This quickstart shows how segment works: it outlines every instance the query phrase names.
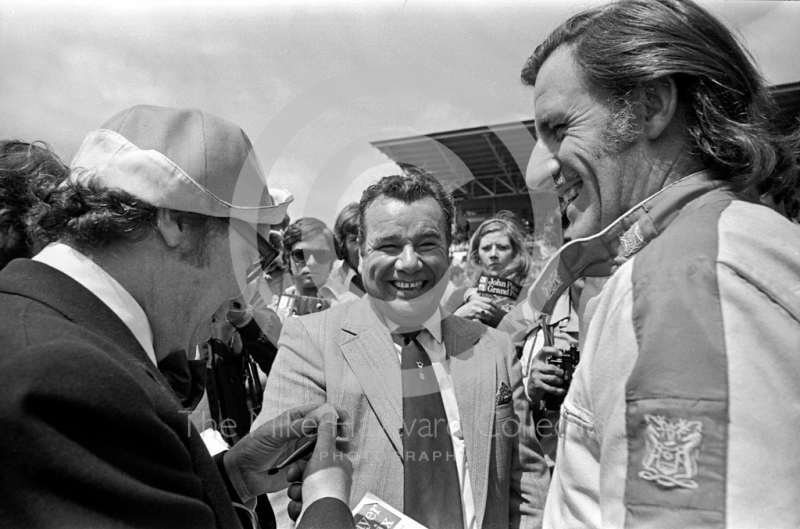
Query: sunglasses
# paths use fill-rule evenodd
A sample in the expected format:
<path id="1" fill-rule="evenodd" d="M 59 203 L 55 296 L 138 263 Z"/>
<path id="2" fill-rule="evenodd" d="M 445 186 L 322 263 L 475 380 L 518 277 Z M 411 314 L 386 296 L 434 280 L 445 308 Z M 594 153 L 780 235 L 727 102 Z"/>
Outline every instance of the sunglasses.
<path id="1" fill-rule="evenodd" d="M 248 266 L 246 273 L 246 283 L 251 283 L 257 279 L 264 271 L 274 266 L 275 262 L 280 258 L 280 251 L 262 236 L 257 231 L 252 225 L 239 219 L 234 218 L 230 218 L 229 223 L 237 232 L 251 244 L 255 241 L 255 245 L 259 254 L 259 258 Z"/>
<path id="2" fill-rule="evenodd" d="M 318 264 L 324 265 L 333 261 L 335 257 L 333 253 L 327 250 L 301 249 L 298 248 L 291 251 L 291 258 L 298 264 L 305 264 L 308 258 L 312 256 Z"/>

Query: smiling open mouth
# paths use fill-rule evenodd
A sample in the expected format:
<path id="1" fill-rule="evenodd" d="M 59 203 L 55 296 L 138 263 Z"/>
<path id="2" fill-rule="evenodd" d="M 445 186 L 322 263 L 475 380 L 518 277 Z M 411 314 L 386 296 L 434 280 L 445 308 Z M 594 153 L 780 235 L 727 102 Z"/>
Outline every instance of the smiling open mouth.
<path id="1" fill-rule="evenodd" d="M 558 194 L 562 212 L 565 212 L 567 206 L 573 202 L 578 197 L 583 185 L 582 179 L 576 174 L 568 179 L 563 171 L 554 177 L 557 194 Z"/>
<path id="2" fill-rule="evenodd" d="M 421 289 L 424 285 L 426 281 L 401 281 L 389 281 L 398 291 L 412 291 Z"/>

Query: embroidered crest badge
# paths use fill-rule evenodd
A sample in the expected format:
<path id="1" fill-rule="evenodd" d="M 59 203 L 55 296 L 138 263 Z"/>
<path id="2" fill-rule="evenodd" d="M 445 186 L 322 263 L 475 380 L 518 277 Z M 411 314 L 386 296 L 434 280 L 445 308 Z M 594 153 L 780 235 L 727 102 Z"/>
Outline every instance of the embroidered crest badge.
<path id="1" fill-rule="evenodd" d="M 557 269 L 552 272 L 552 273 L 548 279 L 542 287 L 546 297 L 550 299 L 560 286 L 561 286 L 562 282 Z"/>
<path id="2" fill-rule="evenodd" d="M 635 224 L 620 236 L 620 240 L 623 250 L 624 257 L 629 257 L 645 246 L 645 240 L 642 234 L 639 224 Z"/>
<path id="3" fill-rule="evenodd" d="M 646 432 L 646 453 L 641 465 L 645 468 L 638 473 L 639 477 L 649 481 L 653 481 L 664 487 L 669 488 L 679 487 L 689 489 L 697 489 L 699 485 L 694 478 L 698 473 L 697 459 L 702 441 L 702 429 L 703 423 L 699 421 L 691 421 L 681 418 L 669 420 L 663 416 L 644 414 L 647 423 Z"/>

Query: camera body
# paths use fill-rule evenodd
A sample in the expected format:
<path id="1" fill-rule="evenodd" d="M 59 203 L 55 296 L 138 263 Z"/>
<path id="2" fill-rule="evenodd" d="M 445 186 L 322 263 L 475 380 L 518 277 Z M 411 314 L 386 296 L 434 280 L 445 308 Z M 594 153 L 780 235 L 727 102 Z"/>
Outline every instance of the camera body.
<path id="1" fill-rule="evenodd" d="M 575 369 L 580 361 L 580 351 L 577 344 L 572 343 L 566 351 L 563 351 L 561 356 L 550 355 L 546 360 L 548 364 L 556 366 L 564 371 L 562 387 L 565 391 L 569 389 Z M 550 411 L 558 411 L 565 397 L 549 393 L 545 395 L 540 403 L 540 407 Z"/>

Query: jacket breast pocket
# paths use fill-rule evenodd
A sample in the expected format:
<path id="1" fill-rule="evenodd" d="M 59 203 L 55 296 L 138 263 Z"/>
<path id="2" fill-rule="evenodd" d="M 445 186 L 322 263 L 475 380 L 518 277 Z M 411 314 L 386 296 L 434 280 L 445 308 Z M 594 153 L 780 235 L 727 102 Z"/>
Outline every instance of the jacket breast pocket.
<path id="1" fill-rule="evenodd" d="M 497 484 L 507 484 L 510 477 L 510 470 L 512 459 L 512 454 L 513 444 L 520 433 L 520 425 L 517 417 L 514 411 L 513 402 L 496 406 L 495 413 L 494 429 L 492 433 L 492 442 L 494 449 L 494 466 L 497 472 Z M 507 487 L 502 489 L 507 490 Z"/>

